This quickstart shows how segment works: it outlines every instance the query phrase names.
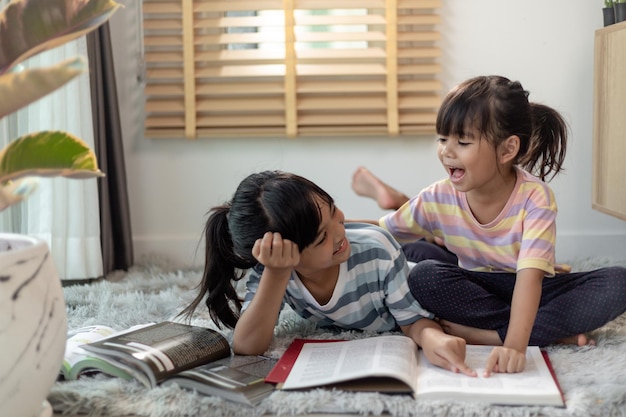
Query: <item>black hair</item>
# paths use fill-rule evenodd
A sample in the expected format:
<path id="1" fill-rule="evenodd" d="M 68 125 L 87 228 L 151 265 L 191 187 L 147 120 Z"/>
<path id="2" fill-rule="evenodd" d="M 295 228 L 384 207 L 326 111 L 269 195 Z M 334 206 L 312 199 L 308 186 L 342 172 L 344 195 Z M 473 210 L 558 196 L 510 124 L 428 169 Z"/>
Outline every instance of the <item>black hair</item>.
<path id="1" fill-rule="evenodd" d="M 496 148 L 510 136 L 515 135 L 520 138 L 520 148 L 514 162 L 529 172 L 545 181 L 550 173 L 551 179 L 562 170 L 567 146 L 568 127 L 562 116 L 554 109 L 545 105 L 529 102 L 528 98 L 529 94 L 518 81 L 513 81 L 501 76 L 492 75 L 475 77 L 465 81 L 452 89 L 444 99 L 438 113 L 436 121 L 436 130 L 439 135 L 465 137 L 473 131 L 484 137 Z"/>
<path id="2" fill-rule="evenodd" d="M 238 319 L 242 301 L 238 296 L 233 283 L 244 277 L 246 270 L 256 265 L 257 261 L 252 254 L 252 249 L 256 240 L 262 238 L 266 232 L 279 232 L 283 237 L 295 243 L 301 251 L 314 242 L 318 234 L 321 221 L 320 200 L 330 206 L 335 205 L 332 197 L 313 182 L 295 174 L 279 171 L 264 171 L 247 176 L 239 185 L 231 201 L 211 209 L 204 229 L 205 247 L 205 264 L 202 279 L 199 285 L 200 291 L 196 297 L 179 315 L 190 319 L 197 307 L 206 296 L 206 304 L 213 320 L 220 328 L 220 323 L 230 328 L 234 328 Z"/>

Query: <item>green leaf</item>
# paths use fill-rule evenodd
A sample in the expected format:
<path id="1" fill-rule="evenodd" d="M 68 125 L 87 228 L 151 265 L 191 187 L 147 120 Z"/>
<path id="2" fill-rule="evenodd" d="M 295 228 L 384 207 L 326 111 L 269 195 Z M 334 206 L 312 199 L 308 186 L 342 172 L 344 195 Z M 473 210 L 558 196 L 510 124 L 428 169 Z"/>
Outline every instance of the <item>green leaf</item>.
<path id="1" fill-rule="evenodd" d="M 38 69 L 32 69 L 16 72 L 15 71 L 0 75 L 0 97 L 11 97 L 11 100 L 0 100 L 0 118 L 5 116 L 33 102 L 60 87 L 70 80 L 84 71 L 86 67 L 86 61 L 80 57 L 76 57 L 51 67 Z"/>
<path id="2" fill-rule="evenodd" d="M 105 175 L 98 168 L 96 157 L 93 151 L 80 139 L 68 133 L 60 131 L 44 131 L 23 136 L 12 142 L 0 152 L 0 186 L 6 185 L 18 178 L 30 176 L 62 176 L 72 178 L 91 178 Z"/>
<path id="3" fill-rule="evenodd" d="M 61 86 L 84 70 L 85 64 L 81 58 L 75 58 L 49 68 L 12 71 L 23 60 L 45 50 L 50 49 L 87 34 L 109 19 L 121 5 L 112 0 L 12 0 L 0 12 L 0 118 L 29 104 Z M 34 176 L 62 176 L 70 178 L 91 178 L 105 175 L 98 169 L 95 154 L 83 141 L 67 133 L 58 131 L 46 131 L 19 137 L 0 151 L 0 211 L 22 200 L 35 189 Z"/>
<path id="4" fill-rule="evenodd" d="M 12 0 L 0 13 L 0 74 L 5 73 L 18 63 L 31 56 L 43 51 L 60 45 L 84 35 L 106 21 L 121 5 L 112 0 Z"/>

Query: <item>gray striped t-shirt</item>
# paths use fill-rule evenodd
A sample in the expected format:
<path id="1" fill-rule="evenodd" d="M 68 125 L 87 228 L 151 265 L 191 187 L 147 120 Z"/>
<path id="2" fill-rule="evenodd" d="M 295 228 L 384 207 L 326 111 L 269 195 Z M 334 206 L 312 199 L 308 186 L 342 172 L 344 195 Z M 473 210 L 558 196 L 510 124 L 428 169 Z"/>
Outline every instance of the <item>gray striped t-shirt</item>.
<path id="1" fill-rule="evenodd" d="M 409 269 L 404 255 L 400 246 L 388 232 L 377 226 L 361 223 L 346 223 L 346 236 L 351 246 L 351 253 L 349 259 L 340 265 L 338 281 L 330 301 L 324 305 L 318 304 L 293 271 L 283 301 L 288 303 L 296 313 L 321 327 L 336 326 L 347 329 L 357 329 L 375 332 L 395 331 L 399 325 L 409 325 L 421 318 L 432 318 L 433 314 L 423 309 L 410 292 L 407 282 Z M 263 269 L 263 265 L 258 265 L 248 271 L 245 297 L 242 312 L 246 309 L 256 292 Z"/>

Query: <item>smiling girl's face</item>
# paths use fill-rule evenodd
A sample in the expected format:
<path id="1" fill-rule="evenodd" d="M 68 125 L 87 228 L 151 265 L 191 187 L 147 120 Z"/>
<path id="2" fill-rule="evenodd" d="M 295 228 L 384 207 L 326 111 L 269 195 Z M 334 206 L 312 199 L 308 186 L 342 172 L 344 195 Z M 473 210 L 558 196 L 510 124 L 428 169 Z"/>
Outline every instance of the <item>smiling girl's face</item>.
<path id="1" fill-rule="evenodd" d="M 320 210 L 322 220 L 319 227 L 317 236 L 313 243 L 306 247 L 300 254 L 300 262 L 296 269 L 322 270 L 339 264 L 346 261 L 350 255 L 350 244 L 346 238 L 344 222 L 345 218 L 343 212 L 334 205 L 329 205 L 325 202 L 318 200 L 318 206 Z"/>
<path id="2" fill-rule="evenodd" d="M 437 154 L 453 185 L 458 191 L 465 192 L 484 189 L 488 190 L 490 184 L 498 177 L 502 175 L 497 159 L 495 148 L 489 141 L 471 133 L 462 137 L 452 136 L 439 138 Z"/>

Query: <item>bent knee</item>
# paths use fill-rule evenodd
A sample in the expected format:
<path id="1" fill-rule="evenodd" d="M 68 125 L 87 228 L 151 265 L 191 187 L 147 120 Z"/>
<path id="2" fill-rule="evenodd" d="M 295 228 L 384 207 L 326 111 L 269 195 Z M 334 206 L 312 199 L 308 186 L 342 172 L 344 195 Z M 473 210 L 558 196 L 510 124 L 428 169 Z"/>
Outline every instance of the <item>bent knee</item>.
<path id="1" fill-rule="evenodd" d="M 443 283 L 439 276 L 439 268 L 440 262 L 433 260 L 423 260 L 415 265 L 411 270 L 408 277 L 408 281 L 409 287 L 414 296 L 419 293 L 423 294 L 424 292 L 441 291 L 440 287 Z"/>

